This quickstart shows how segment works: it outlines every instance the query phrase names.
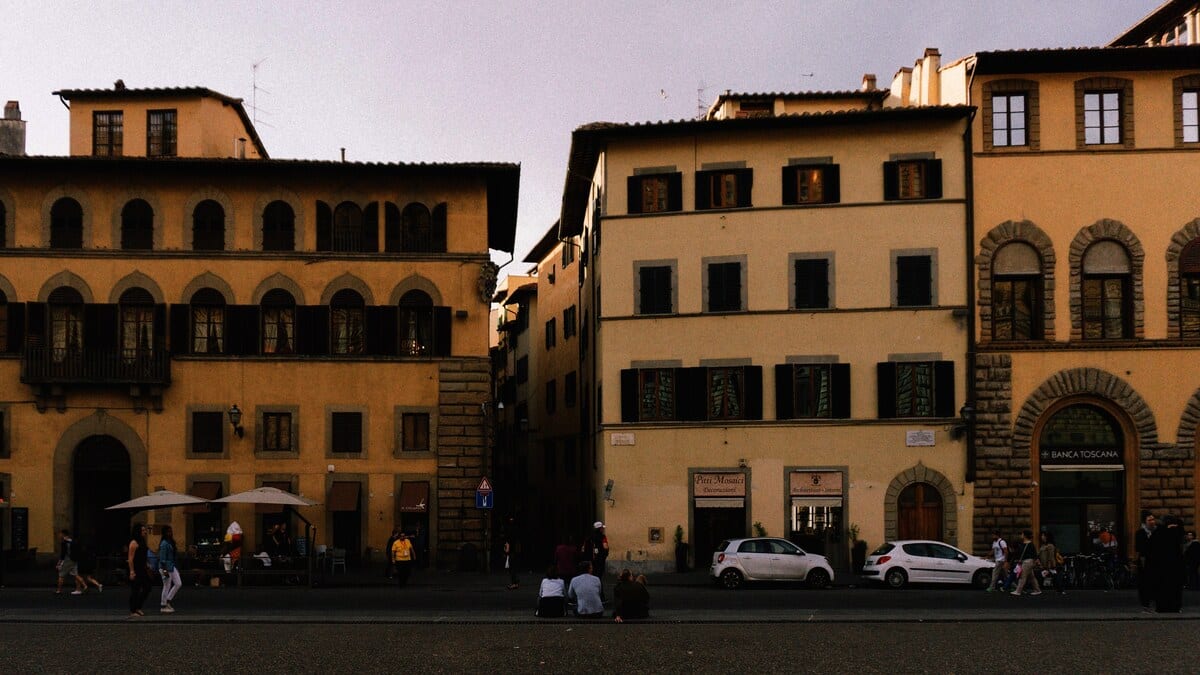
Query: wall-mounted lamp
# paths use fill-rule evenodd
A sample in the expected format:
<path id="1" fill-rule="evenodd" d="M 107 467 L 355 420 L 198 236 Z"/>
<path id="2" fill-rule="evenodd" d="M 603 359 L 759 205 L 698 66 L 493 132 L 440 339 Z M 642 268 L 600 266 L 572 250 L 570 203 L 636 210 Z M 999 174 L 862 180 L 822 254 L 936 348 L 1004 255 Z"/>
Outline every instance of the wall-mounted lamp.
<path id="1" fill-rule="evenodd" d="M 969 400 L 959 409 L 959 421 L 953 424 L 950 429 L 951 437 L 957 440 L 967 434 L 969 430 L 973 429 L 975 423 L 976 411 Z"/>
<path id="2" fill-rule="evenodd" d="M 748 466 L 747 462 L 744 458 L 738 460 L 738 467 L 744 469 Z"/>
<path id="3" fill-rule="evenodd" d="M 242 417 L 242 412 L 235 403 L 227 412 L 228 418 L 232 427 L 238 438 L 244 438 L 244 429 L 240 424 Z"/>

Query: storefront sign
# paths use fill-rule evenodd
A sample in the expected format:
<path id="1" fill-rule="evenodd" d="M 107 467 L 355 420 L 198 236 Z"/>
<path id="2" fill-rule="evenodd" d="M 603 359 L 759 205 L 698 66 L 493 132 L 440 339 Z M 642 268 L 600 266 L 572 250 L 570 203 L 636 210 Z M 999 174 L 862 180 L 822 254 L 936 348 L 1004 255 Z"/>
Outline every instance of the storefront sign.
<path id="1" fill-rule="evenodd" d="M 906 433 L 906 447 L 933 447 L 935 444 L 935 433 L 931 430 L 908 430 Z"/>
<path id="2" fill-rule="evenodd" d="M 1067 465 L 1097 465 L 1110 466 L 1123 464 L 1123 451 L 1119 448 L 1045 448 L 1040 450 L 1040 459 L 1042 466 Z"/>
<path id="3" fill-rule="evenodd" d="M 838 471 L 793 471 L 790 476 L 790 495 L 794 497 L 802 496 L 813 497 L 840 497 L 843 493 L 843 474 Z"/>
<path id="4" fill-rule="evenodd" d="M 697 498 L 716 497 L 745 497 L 746 474 L 742 473 L 695 473 L 693 480 L 693 496 Z"/>

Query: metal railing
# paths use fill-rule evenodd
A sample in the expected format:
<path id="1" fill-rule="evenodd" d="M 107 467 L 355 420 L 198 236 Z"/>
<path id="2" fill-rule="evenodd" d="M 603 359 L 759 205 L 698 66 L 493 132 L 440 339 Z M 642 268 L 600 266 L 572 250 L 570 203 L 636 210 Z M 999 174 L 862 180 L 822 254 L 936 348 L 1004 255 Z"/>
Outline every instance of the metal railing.
<path id="1" fill-rule="evenodd" d="M 170 384 L 170 361 L 166 350 L 143 350 L 63 348 L 27 346 L 23 352 L 21 374 L 21 382 L 32 384 Z"/>

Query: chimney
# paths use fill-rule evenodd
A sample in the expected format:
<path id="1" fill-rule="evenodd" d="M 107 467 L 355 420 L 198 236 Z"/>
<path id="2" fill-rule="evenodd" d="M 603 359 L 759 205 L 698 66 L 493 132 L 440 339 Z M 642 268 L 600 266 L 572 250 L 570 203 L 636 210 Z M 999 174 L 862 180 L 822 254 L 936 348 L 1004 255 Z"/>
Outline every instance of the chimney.
<path id="1" fill-rule="evenodd" d="M 22 120 L 18 101 L 13 100 L 6 103 L 4 110 L 4 116 L 0 123 L 0 155 L 25 155 L 26 133 L 26 122 Z"/>
<path id="2" fill-rule="evenodd" d="M 940 105 L 940 53 L 937 48 L 926 48 L 922 61 L 922 74 L 920 98 L 920 105 Z"/>
<path id="3" fill-rule="evenodd" d="M 877 79 L 875 74 L 869 73 L 863 74 L 862 81 L 861 90 L 865 92 L 872 92 L 877 90 Z"/>
<path id="4" fill-rule="evenodd" d="M 235 141 L 235 157 L 238 159 L 246 159 L 245 145 L 246 146 L 246 138 L 237 138 Z"/>

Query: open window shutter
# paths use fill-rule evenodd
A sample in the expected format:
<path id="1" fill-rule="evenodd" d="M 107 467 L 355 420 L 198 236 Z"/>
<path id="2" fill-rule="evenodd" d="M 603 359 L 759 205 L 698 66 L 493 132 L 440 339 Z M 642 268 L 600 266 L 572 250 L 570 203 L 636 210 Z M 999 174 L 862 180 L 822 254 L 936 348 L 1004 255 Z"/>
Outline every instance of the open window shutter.
<path id="1" fill-rule="evenodd" d="M 782 201 L 783 204 L 797 204 L 797 168 L 794 166 L 784 166 L 781 171 Z"/>
<path id="2" fill-rule="evenodd" d="M 400 226 L 400 212 L 397 206 L 391 202 L 387 202 L 384 207 L 385 215 L 385 252 L 398 252 L 402 251 Z"/>
<path id="3" fill-rule="evenodd" d="M 436 306 L 433 309 L 434 355 L 439 356 L 451 356 L 452 339 L 452 312 L 450 307 Z"/>
<path id="4" fill-rule="evenodd" d="M 736 172 L 737 178 L 737 207 L 752 207 L 753 169 L 743 169 Z"/>
<path id="5" fill-rule="evenodd" d="M 89 350 L 114 351 L 118 348 L 119 331 L 120 327 L 118 306 L 113 304 L 86 304 L 84 308 L 84 347 Z"/>
<path id="6" fill-rule="evenodd" d="M 668 211 L 682 211 L 682 173 L 678 172 L 668 175 Z"/>
<path id="7" fill-rule="evenodd" d="M 153 314 L 153 341 L 153 349 L 157 351 L 166 351 L 167 312 L 167 306 L 164 304 L 155 304 Z"/>
<path id="8" fill-rule="evenodd" d="M 840 203 L 840 166 L 836 164 L 831 164 L 824 167 L 824 180 L 823 191 L 824 203 Z"/>
<path id="9" fill-rule="evenodd" d="M 837 363 L 830 366 L 831 372 L 832 404 L 831 417 L 837 419 L 850 419 L 851 413 L 850 364 Z"/>
<path id="10" fill-rule="evenodd" d="M 362 252 L 378 252 L 379 248 L 378 228 L 379 220 L 379 202 L 371 202 L 367 207 L 364 213 L 362 241 Z"/>
<path id="11" fill-rule="evenodd" d="M 296 333 L 298 354 L 317 356 L 329 354 L 329 307 L 322 305 L 316 306 L 297 306 L 297 322 Z"/>
<path id="12" fill-rule="evenodd" d="M 695 367 L 691 368 L 675 368 L 676 388 L 675 392 L 676 408 L 676 414 L 675 419 L 689 421 L 702 421 L 707 419 L 708 375 L 708 369 L 704 367 Z"/>
<path id="13" fill-rule="evenodd" d="M 882 362 L 877 364 L 877 380 L 878 414 L 879 419 L 896 418 L 896 392 L 895 388 L 896 366 L 895 362 Z"/>
<path id="14" fill-rule="evenodd" d="M 699 210 L 711 208 L 710 177 L 709 172 L 697 172 L 695 175 L 695 208 Z"/>
<path id="15" fill-rule="evenodd" d="M 925 197 L 931 199 L 937 199 L 942 197 L 942 161 L 937 159 L 926 161 L 926 192 Z"/>
<path id="16" fill-rule="evenodd" d="M 25 303 L 8 303 L 6 307 L 7 313 L 7 345 L 0 345 L 6 353 L 21 353 L 25 340 L 25 319 L 26 307 Z"/>
<path id="17" fill-rule="evenodd" d="M 447 245 L 447 203 L 441 203 L 432 208 L 431 219 L 431 247 L 433 252 L 445 252 L 448 250 Z"/>
<path id="18" fill-rule="evenodd" d="M 763 420 L 763 379 L 761 366 L 745 366 L 744 371 L 744 418 L 750 420 Z"/>
<path id="19" fill-rule="evenodd" d="M 627 214 L 638 214 L 642 213 L 641 188 L 642 177 L 637 175 L 627 177 Z"/>
<path id="20" fill-rule="evenodd" d="M 883 200 L 888 201 L 899 199 L 899 179 L 898 162 L 883 162 Z"/>
<path id="21" fill-rule="evenodd" d="M 620 374 L 621 390 L 621 421 L 626 423 L 639 421 L 638 394 L 638 369 L 623 369 Z"/>
<path id="22" fill-rule="evenodd" d="M 26 304 L 26 344 L 40 347 L 46 345 L 46 317 L 47 307 L 45 303 L 37 302 L 31 302 Z"/>
<path id="23" fill-rule="evenodd" d="M 774 369 L 775 375 L 776 419 L 789 419 L 793 418 L 794 402 L 793 366 L 789 364 L 777 364 Z"/>
<path id="24" fill-rule="evenodd" d="M 169 333 L 171 353 L 175 355 L 185 355 L 190 353 L 192 344 L 191 335 L 191 306 L 186 304 L 171 304 L 169 313 L 170 327 Z"/>
<path id="25" fill-rule="evenodd" d="M 935 415 L 939 417 L 953 417 L 957 415 L 955 408 L 955 390 L 954 363 L 950 361 L 936 361 L 934 365 L 934 377 Z"/>
<path id="26" fill-rule="evenodd" d="M 372 355 L 393 356 L 397 354 L 398 346 L 398 307 L 387 305 L 383 306 L 367 306 L 364 313 L 366 328 L 366 352 Z"/>
<path id="27" fill-rule="evenodd" d="M 329 205 L 322 201 L 318 201 L 316 205 L 316 251 L 332 251 L 332 211 Z"/>

